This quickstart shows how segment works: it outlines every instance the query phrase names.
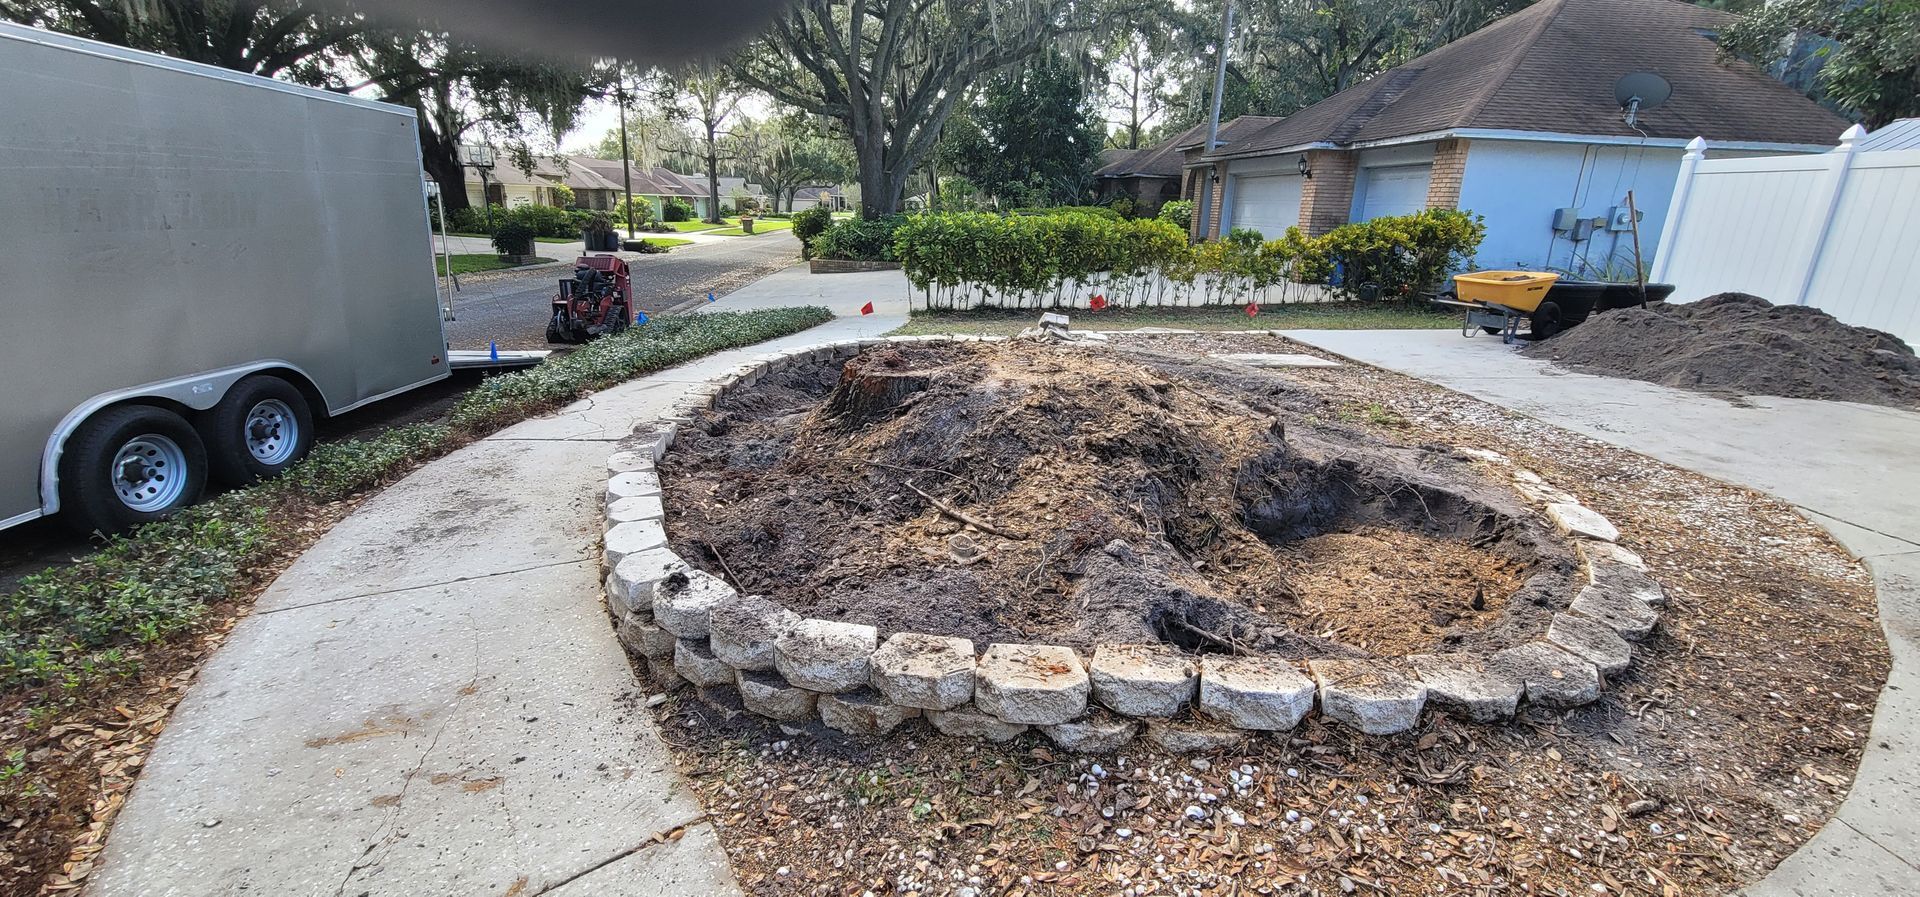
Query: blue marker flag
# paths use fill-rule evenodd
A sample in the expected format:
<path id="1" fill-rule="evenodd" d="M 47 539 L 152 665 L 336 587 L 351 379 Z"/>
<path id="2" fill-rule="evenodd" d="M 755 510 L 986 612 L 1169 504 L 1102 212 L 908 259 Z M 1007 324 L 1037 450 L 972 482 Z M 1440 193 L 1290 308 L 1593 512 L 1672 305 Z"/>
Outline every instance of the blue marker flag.
<path id="1" fill-rule="evenodd" d="M 707 295 L 707 298 L 710 303 L 716 301 L 715 296 L 713 292 L 709 292 Z"/>
<path id="2" fill-rule="evenodd" d="M 636 310 L 634 323 L 637 325 L 643 325 L 647 323 L 649 319 L 647 315 L 642 311 Z"/>
<path id="3" fill-rule="evenodd" d="M 490 355 L 490 361 L 497 362 L 499 361 L 499 355 L 496 341 L 490 341 L 489 347 Z"/>

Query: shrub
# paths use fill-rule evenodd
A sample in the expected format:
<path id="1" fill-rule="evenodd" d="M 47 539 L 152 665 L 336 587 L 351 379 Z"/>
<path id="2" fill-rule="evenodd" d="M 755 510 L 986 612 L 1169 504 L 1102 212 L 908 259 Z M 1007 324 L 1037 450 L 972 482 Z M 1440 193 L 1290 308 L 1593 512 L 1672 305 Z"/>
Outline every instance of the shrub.
<path id="1" fill-rule="evenodd" d="M 1404 216 L 1388 216 L 1342 225 L 1306 245 L 1304 254 L 1325 257 L 1321 269 L 1337 269 L 1340 276 L 1336 287 L 1350 296 L 1362 296 L 1375 291 L 1383 298 L 1403 298 L 1438 287 L 1447 274 L 1469 263 L 1485 232 L 1482 218 L 1464 211 L 1432 209 Z M 1315 271 L 1330 276 L 1332 271 Z"/>
<path id="2" fill-rule="evenodd" d="M 475 234 L 491 234 L 491 227 L 488 222 L 488 210 L 483 207 L 471 207 L 448 212 L 448 226 L 451 232 Z M 492 205 L 492 221 L 497 224 L 506 215 L 506 211 L 502 206 Z"/>
<path id="3" fill-rule="evenodd" d="M 830 210 L 823 206 L 817 206 L 792 214 L 792 233 L 801 242 L 803 257 L 811 257 L 810 241 L 828 229 L 833 223 Z"/>
<path id="4" fill-rule="evenodd" d="M 1107 203 L 1106 207 L 1110 209 L 1124 219 L 1133 219 L 1136 215 L 1136 203 L 1132 198 L 1125 196 L 1120 196 Z"/>
<path id="5" fill-rule="evenodd" d="M 667 197 L 663 203 L 662 220 L 668 222 L 682 222 L 694 220 L 694 208 L 691 203 L 681 197 Z"/>
<path id="6" fill-rule="evenodd" d="M 537 234 L 533 227 L 517 217 L 508 217 L 496 220 L 496 226 L 492 235 L 492 243 L 499 255 L 522 256 L 532 255 L 534 239 Z"/>
<path id="7" fill-rule="evenodd" d="M 570 211 L 556 207 L 536 204 L 513 207 L 507 214 L 508 218 L 525 224 L 533 230 L 535 236 L 572 238 L 578 235 L 579 227 Z"/>
<path id="8" fill-rule="evenodd" d="M 1067 209 L 1051 213 L 1003 216 L 981 213 L 921 215 L 903 224 L 894 235 L 894 250 L 910 280 L 921 288 L 976 285 L 998 295 L 1057 293 L 1067 280 L 1086 281 L 1096 276 L 1134 277 L 1187 266 L 1191 253 L 1182 232 L 1162 222 L 1147 220 L 1125 221 L 1104 208 L 1105 215 Z"/>
<path id="9" fill-rule="evenodd" d="M 847 219 L 834 224 L 807 243 L 813 257 L 840 260 L 873 261 L 895 261 L 894 242 L 895 231 L 908 219 L 900 214 L 873 219 Z"/>
<path id="10" fill-rule="evenodd" d="M 1052 207 L 1033 207 L 1012 209 L 1008 214 L 1023 216 L 1065 216 L 1087 214 L 1118 221 L 1123 217 L 1115 209 L 1105 206 L 1056 206 Z"/>
<path id="11" fill-rule="evenodd" d="M 1173 224 L 1183 231 L 1189 230 L 1194 210 L 1194 204 L 1192 200 L 1171 200 L 1163 204 L 1155 217 L 1159 220 Z"/>

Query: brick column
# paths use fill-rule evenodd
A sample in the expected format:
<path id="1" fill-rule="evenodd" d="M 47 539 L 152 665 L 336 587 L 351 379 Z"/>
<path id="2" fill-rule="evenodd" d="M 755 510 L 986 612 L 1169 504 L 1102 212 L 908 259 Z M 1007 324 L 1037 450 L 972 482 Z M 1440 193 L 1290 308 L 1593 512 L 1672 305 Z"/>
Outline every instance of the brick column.
<path id="1" fill-rule="evenodd" d="M 1436 145 L 1434 161 L 1432 167 L 1426 206 L 1430 209 L 1454 209 L 1458 207 L 1461 186 L 1470 141 L 1463 139 L 1455 138 L 1441 141 Z"/>
<path id="2" fill-rule="evenodd" d="M 1209 218 L 1206 224 L 1206 231 L 1203 236 L 1208 239 L 1215 239 L 1221 237 L 1220 226 L 1222 215 L 1221 208 L 1225 187 L 1225 164 L 1215 164 L 1209 171 L 1213 175 L 1217 175 L 1217 179 L 1211 179 L 1211 201 L 1209 205 Z"/>
<path id="3" fill-rule="evenodd" d="M 1311 150 L 1307 154 L 1311 175 L 1302 185 L 1300 227 L 1308 236 L 1318 236 L 1348 221 L 1356 172 L 1356 155 L 1351 152 L 1336 150 Z"/>

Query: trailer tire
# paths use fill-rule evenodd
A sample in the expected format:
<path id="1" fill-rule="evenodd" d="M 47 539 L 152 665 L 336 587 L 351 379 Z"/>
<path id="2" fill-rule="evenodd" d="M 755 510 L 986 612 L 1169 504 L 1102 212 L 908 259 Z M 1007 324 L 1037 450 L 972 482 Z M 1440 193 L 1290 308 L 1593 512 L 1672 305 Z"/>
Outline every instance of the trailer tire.
<path id="1" fill-rule="evenodd" d="M 67 440 L 60 459 L 60 487 L 65 521 L 81 532 L 116 533 L 168 515 L 197 501 L 206 486 L 208 462 L 205 447 L 197 431 L 183 417 L 166 409 L 147 405 L 127 405 L 104 410 L 81 425 Z"/>
<path id="2" fill-rule="evenodd" d="M 278 377 L 263 374 L 245 378 L 234 385 L 215 407 L 200 415 L 198 428 L 205 444 L 213 478 L 223 485 L 238 488 L 279 474 L 304 457 L 314 441 L 314 418 L 305 396 L 290 383 Z"/>

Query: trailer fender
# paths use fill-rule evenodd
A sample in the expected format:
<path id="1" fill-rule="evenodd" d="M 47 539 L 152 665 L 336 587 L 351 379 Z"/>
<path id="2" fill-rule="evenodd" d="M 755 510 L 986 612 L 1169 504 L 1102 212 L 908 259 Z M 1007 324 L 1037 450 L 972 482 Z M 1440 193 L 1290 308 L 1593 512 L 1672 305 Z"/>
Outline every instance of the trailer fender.
<path id="1" fill-rule="evenodd" d="M 60 511 L 59 464 L 68 437 L 84 422 L 105 408 L 125 403 L 147 401 L 185 411 L 205 411 L 217 404 L 234 384 L 244 377 L 260 372 L 280 372 L 313 402 L 315 418 L 328 416 L 330 406 L 310 375 L 298 366 L 280 359 L 265 359 L 225 368 L 147 384 L 97 395 L 80 404 L 66 415 L 49 435 L 42 457 L 39 487 L 42 515 L 50 516 Z"/>

